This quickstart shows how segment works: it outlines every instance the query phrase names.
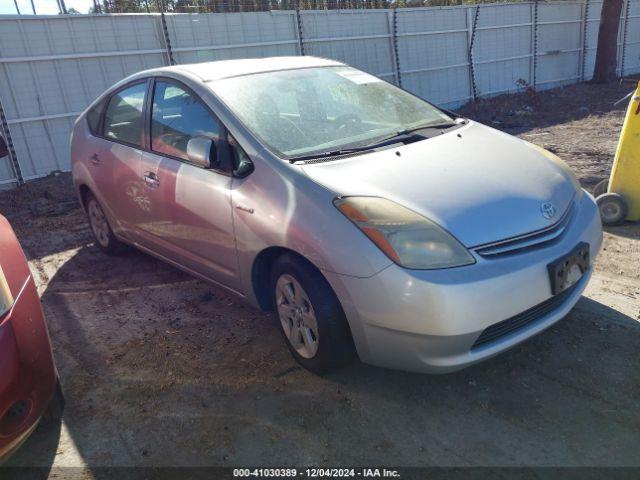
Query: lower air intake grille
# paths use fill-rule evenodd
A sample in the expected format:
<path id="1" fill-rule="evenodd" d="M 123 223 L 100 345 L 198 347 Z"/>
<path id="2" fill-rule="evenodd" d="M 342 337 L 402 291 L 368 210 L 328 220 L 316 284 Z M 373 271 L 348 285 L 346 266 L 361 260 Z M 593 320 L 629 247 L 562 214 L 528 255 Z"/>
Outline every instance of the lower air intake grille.
<path id="1" fill-rule="evenodd" d="M 523 328 L 531 324 L 560 307 L 563 302 L 572 294 L 577 285 L 574 285 L 568 289 L 529 309 L 513 317 L 490 326 L 486 328 L 474 343 L 471 348 L 472 350 L 489 343 Z"/>

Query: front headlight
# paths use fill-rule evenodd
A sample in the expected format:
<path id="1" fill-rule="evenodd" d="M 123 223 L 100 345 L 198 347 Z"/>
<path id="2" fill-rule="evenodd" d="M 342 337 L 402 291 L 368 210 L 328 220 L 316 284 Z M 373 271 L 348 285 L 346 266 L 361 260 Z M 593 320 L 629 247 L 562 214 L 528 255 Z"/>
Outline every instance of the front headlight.
<path id="1" fill-rule="evenodd" d="M 426 218 L 392 201 L 377 197 L 346 197 L 334 199 L 335 206 L 366 235 L 394 262 L 404 267 L 414 269 L 435 269 L 461 266 L 475 263 L 474 259 L 463 245 L 442 228 Z"/>
<path id="2" fill-rule="evenodd" d="M 8 312 L 13 305 L 14 300 L 7 281 L 4 274 L 1 265 L 0 267 L 0 318 Z"/>
<path id="3" fill-rule="evenodd" d="M 563 171 L 567 173 L 570 178 L 578 196 L 582 196 L 582 188 L 580 183 L 575 174 L 572 170 L 560 157 L 553 153 L 535 144 L 525 141 L 527 145 L 540 153 L 560 167 Z"/>

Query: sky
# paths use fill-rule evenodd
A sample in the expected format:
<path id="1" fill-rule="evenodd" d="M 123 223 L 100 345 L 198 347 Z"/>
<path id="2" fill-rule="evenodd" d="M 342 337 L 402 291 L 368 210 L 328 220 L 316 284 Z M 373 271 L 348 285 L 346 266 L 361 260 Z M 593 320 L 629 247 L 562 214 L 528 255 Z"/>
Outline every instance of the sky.
<path id="1" fill-rule="evenodd" d="M 58 14 L 59 12 L 56 0 L 33 0 L 37 14 Z M 81 13 L 87 13 L 89 8 L 94 5 L 92 0 L 65 0 L 66 9 L 74 8 Z M 17 14 L 16 10 L 14 0 L 0 0 L 0 14 Z M 16 0 L 21 14 L 33 14 L 30 0 Z"/>

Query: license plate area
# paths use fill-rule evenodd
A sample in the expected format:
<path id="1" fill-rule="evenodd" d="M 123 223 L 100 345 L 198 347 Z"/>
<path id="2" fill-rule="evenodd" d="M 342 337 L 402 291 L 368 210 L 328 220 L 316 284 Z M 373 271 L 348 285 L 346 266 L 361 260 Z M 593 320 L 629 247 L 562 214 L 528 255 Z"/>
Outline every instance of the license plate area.
<path id="1" fill-rule="evenodd" d="M 590 261 L 589 244 L 581 242 L 568 254 L 547 265 L 550 279 L 551 289 L 553 295 L 559 294 L 577 283 L 582 277 L 588 268 Z"/>

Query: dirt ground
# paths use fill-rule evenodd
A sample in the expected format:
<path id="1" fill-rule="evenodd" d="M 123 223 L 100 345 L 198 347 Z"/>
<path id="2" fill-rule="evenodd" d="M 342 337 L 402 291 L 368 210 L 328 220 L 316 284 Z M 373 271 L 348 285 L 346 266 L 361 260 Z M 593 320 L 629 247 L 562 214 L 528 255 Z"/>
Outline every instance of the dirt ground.
<path id="1" fill-rule="evenodd" d="M 28 256 L 42 299 L 67 402 L 62 424 L 39 428 L 10 464 L 47 467 L 86 466 L 88 477 L 99 466 L 309 465 L 482 466 L 640 466 L 640 224 L 609 228 L 592 282 L 574 310 L 551 329 L 496 358 L 454 374 L 434 376 L 389 371 L 357 363 L 323 379 L 298 368 L 269 317 L 246 306 L 228 294 L 134 250 L 122 257 L 106 257 L 94 246 L 82 210 L 68 201 L 63 212 L 45 213 L 48 207 L 73 199 L 69 174 L 60 174 L 0 195 L 0 212 L 11 220 Z M 614 84 L 606 86 L 578 85 L 531 96 L 525 94 L 485 100 L 463 110 L 466 115 L 555 151 L 573 167 L 586 187 L 608 175 L 625 108 L 611 106 L 626 93 L 630 86 Z"/>

